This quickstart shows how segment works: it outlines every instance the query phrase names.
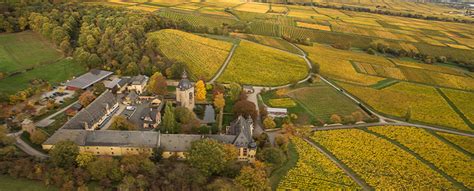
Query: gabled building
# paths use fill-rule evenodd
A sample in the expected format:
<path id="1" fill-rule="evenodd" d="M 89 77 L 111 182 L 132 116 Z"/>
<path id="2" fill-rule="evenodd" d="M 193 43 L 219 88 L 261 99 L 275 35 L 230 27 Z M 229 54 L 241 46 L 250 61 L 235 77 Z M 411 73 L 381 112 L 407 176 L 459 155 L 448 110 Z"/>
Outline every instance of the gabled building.
<path id="1" fill-rule="evenodd" d="M 130 91 L 134 91 L 139 94 L 142 94 L 144 91 L 149 79 L 147 76 L 143 75 L 140 75 L 132 77 L 129 86 L 126 88 Z"/>
<path id="2" fill-rule="evenodd" d="M 191 147 L 193 141 L 204 139 L 213 139 L 222 143 L 235 145 L 239 150 L 238 160 L 243 161 L 248 161 L 252 162 L 255 160 L 256 148 L 256 144 L 252 138 L 253 123 L 251 119 L 246 119 L 240 116 L 228 129 L 229 134 L 223 135 L 208 135 L 186 134 L 162 134 L 156 131 L 120 131 L 112 130 L 90 131 L 82 129 L 60 129 L 42 144 L 43 149 L 47 150 L 51 149 L 54 145 L 61 141 L 69 140 L 75 142 L 79 147 L 81 152 L 90 152 L 96 155 L 106 155 L 117 156 L 129 154 L 151 154 L 155 148 L 162 148 L 164 158 L 168 158 L 174 156 L 182 159 L 186 158 L 186 154 Z"/>
<path id="3" fill-rule="evenodd" d="M 75 129 L 94 130 L 101 127 L 105 121 L 111 117 L 112 113 L 118 109 L 118 103 L 116 97 L 108 90 L 107 90 L 98 97 L 85 108 L 81 110 L 73 117 L 60 128 L 65 129 Z"/>
<path id="4" fill-rule="evenodd" d="M 253 132 L 254 126 L 252 118 L 249 116 L 246 120 L 243 116 L 239 116 L 226 130 L 227 130 L 226 134 L 229 135 L 234 135 L 236 136 L 232 144 L 234 144 L 239 150 L 239 160 L 247 160 L 251 161 L 255 160 L 256 148 L 256 144 L 254 140 L 253 139 Z"/>

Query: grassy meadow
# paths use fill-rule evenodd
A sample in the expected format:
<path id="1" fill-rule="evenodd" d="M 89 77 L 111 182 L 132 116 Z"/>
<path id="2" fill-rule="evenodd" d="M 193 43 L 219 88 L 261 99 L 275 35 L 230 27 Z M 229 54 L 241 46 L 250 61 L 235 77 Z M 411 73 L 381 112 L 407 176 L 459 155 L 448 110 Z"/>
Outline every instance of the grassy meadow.
<path id="1" fill-rule="evenodd" d="M 26 32 L 17 33 L 11 34 L 0 34 L 0 72 L 8 74 L 21 71 L 45 64 L 50 64 L 61 58 L 62 54 L 54 48 L 54 45 L 49 42 L 41 37 L 40 35 L 33 32 L 28 31 Z"/>

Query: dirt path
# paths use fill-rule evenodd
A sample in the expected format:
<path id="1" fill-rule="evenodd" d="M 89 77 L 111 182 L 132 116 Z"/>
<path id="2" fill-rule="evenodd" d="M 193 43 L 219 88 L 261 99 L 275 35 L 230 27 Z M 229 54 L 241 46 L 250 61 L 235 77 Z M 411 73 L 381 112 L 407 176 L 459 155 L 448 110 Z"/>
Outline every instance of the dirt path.
<path id="1" fill-rule="evenodd" d="M 232 48 L 231 49 L 231 50 L 228 55 L 224 63 L 218 71 L 214 76 L 208 83 L 213 83 L 218 79 L 225 69 L 230 62 L 233 55 L 239 43 L 234 43 Z"/>

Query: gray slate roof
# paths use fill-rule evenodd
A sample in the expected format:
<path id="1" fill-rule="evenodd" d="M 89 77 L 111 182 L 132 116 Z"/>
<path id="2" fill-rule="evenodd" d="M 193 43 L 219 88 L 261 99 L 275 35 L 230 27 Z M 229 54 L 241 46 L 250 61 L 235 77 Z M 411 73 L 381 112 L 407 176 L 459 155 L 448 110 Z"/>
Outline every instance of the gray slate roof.
<path id="1" fill-rule="evenodd" d="M 193 86 L 189 79 L 188 79 L 186 71 L 184 71 L 182 75 L 182 79 L 179 82 L 177 88 L 181 90 L 182 91 L 187 90 L 193 87 Z"/>
<path id="2" fill-rule="evenodd" d="M 73 142 L 77 144 L 78 145 L 84 145 L 85 143 L 85 139 L 87 135 L 87 131 L 85 130 L 79 130 L 63 129 L 59 129 L 50 137 L 42 144 L 45 145 L 53 145 L 61 141 L 65 141 L 68 140 Z"/>
<path id="3" fill-rule="evenodd" d="M 215 117 L 216 119 L 215 112 L 215 111 L 212 105 L 206 105 L 205 110 L 204 116 L 202 122 L 206 124 L 213 123 L 215 123 L 216 122 Z"/>
<path id="4" fill-rule="evenodd" d="M 144 75 L 137 75 L 139 76 L 134 76 L 131 80 L 133 85 L 140 85 L 148 80 L 148 77 Z"/>
<path id="5" fill-rule="evenodd" d="M 122 79 L 118 78 L 116 78 L 111 81 L 104 81 L 104 83 L 105 87 L 111 89 L 117 86 Z"/>
<path id="6" fill-rule="evenodd" d="M 160 137 L 160 147 L 165 151 L 183 152 L 189 150 L 191 147 L 191 143 L 194 141 L 200 140 L 202 137 L 202 135 L 179 134 L 178 134 L 161 134 Z"/>
<path id="7" fill-rule="evenodd" d="M 250 116 L 248 120 L 241 116 L 239 116 L 231 125 L 229 128 L 229 134 L 237 136 L 233 144 L 239 147 L 246 147 L 252 145 L 254 142 L 252 135 L 251 123 L 253 123 Z"/>
<path id="8" fill-rule="evenodd" d="M 53 145 L 61 141 L 68 140 L 72 141 L 80 146 L 110 146 L 133 147 L 158 147 L 158 140 L 159 132 L 151 131 L 116 131 L 112 130 L 92 131 L 82 130 L 60 129 L 55 133 L 46 141 L 42 144 L 47 145 Z"/>
<path id="9" fill-rule="evenodd" d="M 85 146 L 111 146 L 134 147 L 158 147 L 158 140 L 159 132 L 151 131 L 125 131 L 105 130 L 100 131 L 88 131 L 85 141 Z"/>
<path id="10" fill-rule="evenodd" d="M 86 122 L 90 128 L 94 124 L 106 114 L 106 106 L 111 107 L 117 103 L 117 98 L 108 90 L 98 97 L 91 103 L 85 108 L 80 111 L 60 128 L 65 129 L 85 129 L 85 124 Z"/>
<path id="11" fill-rule="evenodd" d="M 65 84 L 66 86 L 73 87 L 81 89 L 85 89 L 94 84 L 113 74 L 113 72 L 101 70 L 92 69 L 94 70 L 91 70 L 87 73 L 80 76 L 72 80 L 71 80 Z"/>

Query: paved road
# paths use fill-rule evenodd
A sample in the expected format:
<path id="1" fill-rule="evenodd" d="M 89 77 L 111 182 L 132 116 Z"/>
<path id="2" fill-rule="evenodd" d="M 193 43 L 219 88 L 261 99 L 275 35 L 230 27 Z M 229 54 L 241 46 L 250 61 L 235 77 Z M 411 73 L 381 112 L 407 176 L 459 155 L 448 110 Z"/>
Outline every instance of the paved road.
<path id="1" fill-rule="evenodd" d="M 76 101 L 74 102 L 60 110 L 53 114 L 35 123 L 35 126 L 40 127 L 44 127 L 48 126 L 56 120 L 52 119 L 53 118 L 61 113 L 62 113 L 66 110 L 71 107 L 79 101 Z"/>
<path id="2" fill-rule="evenodd" d="M 48 158 L 49 156 L 39 151 L 38 151 L 22 140 L 20 137 L 23 131 L 19 131 L 19 132 L 7 134 L 9 135 L 7 136 L 11 136 L 15 137 L 16 140 L 15 145 L 30 156 L 34 156 L 39 158 L 42 159 Z"/>
<path id="3" fill-rule="evenodd" d="M 210 83 L 216 82 L 214 81 L 217 80 L 230 62 L 233 55 L 237 46 L 238 46 L 238 43 L 234 43 L 232 48 L 231 49 L 231 50 L 224 63 L 219 70 L 215 75 L 209 82 Z"/>
<path id="4" fill-rule="evenodd" d="M 360 186 L 364 189 L 362 190 L 373 190 L 365 181 L 361 179 L 349 168 L 344 164 L 339 162 L 334 156 L 330 154 L 320 147 L 309 140 L 305 138 L 305 141 L 316 149 L 323 154 L 334 163 L 341 169 L 352 179 Z"/>

